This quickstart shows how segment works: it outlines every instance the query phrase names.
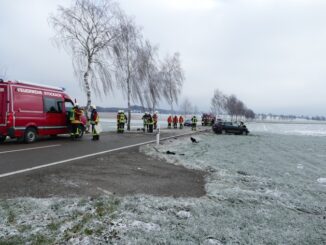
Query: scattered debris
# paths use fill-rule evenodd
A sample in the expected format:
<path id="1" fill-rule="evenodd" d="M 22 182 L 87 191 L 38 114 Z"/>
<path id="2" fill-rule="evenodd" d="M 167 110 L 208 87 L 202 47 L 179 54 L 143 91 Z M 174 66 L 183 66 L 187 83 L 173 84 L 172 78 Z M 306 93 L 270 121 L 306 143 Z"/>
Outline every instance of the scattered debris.
<path id="1" fill-rule="evenodd" d="M 239 170 L 240 171 L 237 171 L 238 174 L 248 176 L 249 174 L 247 172 Z"/>
<path id="2" fill-rule="evenodd" d="M 196 138 L 191 137 L 190 138 L 193 144 L 194 143 L 198 143 L 200 142 L 195 139 Z"/>
<path id="3" fill-rule="evenodd" d="M 176 155 L 176 152 L 170 151 L 169 150 L 165 152 L 167 153 L 165 154 L 172 155 Z M 186 154 L 183 153 L 181 153 L 177 155 L 183 156 Z"/>
<path id="4" fill-rule="evenodd" d="M 166 150 L 166 154 L 173 155 L 177 154 L 176 153 L 168 150 L 167 152 Z"/>

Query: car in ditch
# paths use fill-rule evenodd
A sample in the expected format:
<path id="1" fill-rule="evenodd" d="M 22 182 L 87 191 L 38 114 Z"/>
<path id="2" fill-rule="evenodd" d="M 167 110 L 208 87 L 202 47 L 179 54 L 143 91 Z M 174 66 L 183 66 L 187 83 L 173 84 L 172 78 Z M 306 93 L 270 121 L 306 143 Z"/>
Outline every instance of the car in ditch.
<path id="1" fill-rule="evenodd" d="M 245 135 L 249 134 L 249 131 L 246 126 L 243 122 L 238 123 L 236 122 L 220 121 L 216 123 L 215 123 L 212 128 L 215 133 L 218 134 L 234 134 L 239 135 L 243 134 Z"/>

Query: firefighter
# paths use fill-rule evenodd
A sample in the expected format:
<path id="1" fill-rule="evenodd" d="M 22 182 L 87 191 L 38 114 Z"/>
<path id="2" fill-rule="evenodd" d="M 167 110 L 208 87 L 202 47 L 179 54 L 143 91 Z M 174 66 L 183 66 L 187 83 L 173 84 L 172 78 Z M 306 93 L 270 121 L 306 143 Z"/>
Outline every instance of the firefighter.
<path id="1" fill-rule="evenodd" d="M 99 134 L 96 129 L 95 126 L 98 125 L 99 121 L 99 116 L 95 105 L 91 105 L 90 110 L 91 108 L 90 124 L 91 124 L 92 136 L 93 136 L 92 140 L 99 140 Z"/>
<path id="2" fill-rule="evenodd" d="M 125 122 L 126 117 L 123 110 L 119 110 L 117 118 L 118 129 L 118 133 L 122 133 L 124 132 L 124 128 Z"/>
<path id="3" fill-rule="evenodd" d="M 146 112 L 145 112 L 142 118 L 143 122 L 143 132 L 146 132 L 147 126 L 148 113 Z"/>
<path id="4" fill-rule="evenodd" d="M 174 129 L 177 129 L 178 119 L 179 118 L 175 115 L 173 119 L 173 125 Z"/>
<path id="5" fill-rule="evenodd" d="M 158 117 L 158 113 L 156 110 L 155 113 L 153 115 L 154 128 L 156 131 L 157 127 Z"/>
<path id="6" fill-rule="evenodd" d="M 195 115 L 194 115 L 191 120 L 192 122 L 192 131 L 196 131 L 197 121 L 197 119 Z"/>
<path id="7" fill-rule="evenodd" d="M 147 127 L 147 132 L 152 133 L 153 133 L 154 120 L 152 116 L 149 114 L 147 121 L 148 129 Z"/>
<path id="8" fill-rule="evenodd" d="M 72 127 L 71 134 L 70 133 L 72 139 L 78 138 L 80 134 L 80 130 L 78 126 L 81 125 L 81 117 L 83 113 L 81 109 L 79 107 L 78 103 L 75 103 L 74 107 L 71 109 L 70 114 L 70 118 L 69 116 L 70 122 Z"/>
<path id="9" fill-rule="evenodd" d="M 184 120 L 183 118 L 180 114 L 179 119 L 179 128 L 182 129 L 183 129 L 183 128 L 184 124 L 183 126 Z"/>
<path id="10" fill-rule="evenodd" d="M 123 109 L 120 115 L 120 132 L 123 133 L 124 131 L 126 120 L 127 118 L 124 112 L 124 111 Z"/>
<path id="11" fill-rule="evenodd" d="M 172 116 L 170 115 L 167 120 L 168 124 L 168 129 L 171 129 L 172 120 Z"/>

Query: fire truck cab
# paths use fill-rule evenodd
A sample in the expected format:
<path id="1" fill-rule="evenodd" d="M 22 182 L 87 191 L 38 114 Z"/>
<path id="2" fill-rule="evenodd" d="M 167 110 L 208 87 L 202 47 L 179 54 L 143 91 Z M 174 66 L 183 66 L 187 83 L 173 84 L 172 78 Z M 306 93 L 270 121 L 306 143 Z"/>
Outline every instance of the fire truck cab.
<path id="1" fill-rule="evenodd" d="M 4 81 L 0 78 L 0 143 L 4 142 L 7 137 L 20 139 L 25 141 L 27 143 L 31 143 L 37 140 L 38 136 L 48 135 L 55 136 L 59 134 L 65 134 L 70 133 L 71 129 L 69 118 L 69 112 L 74 105 L 74 104 L 70 97 L 65 93 L 63 88 L 56 87 L 17 81 Z M 79 126 L 78 126 L 81 132 L 79 136 L 82 137 L 86 123 L 86 118 L 83 117 Z"/>

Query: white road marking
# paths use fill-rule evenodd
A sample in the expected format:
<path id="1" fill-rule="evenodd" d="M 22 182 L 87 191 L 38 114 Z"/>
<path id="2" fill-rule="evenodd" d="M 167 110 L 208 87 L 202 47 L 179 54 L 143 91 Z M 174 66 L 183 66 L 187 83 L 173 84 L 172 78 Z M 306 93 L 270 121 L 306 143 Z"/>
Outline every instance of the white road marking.
<path id="1" fill-rule="evenodd" d="M 56 145 L 52 145 L 37 147 L 27 148 L 15 150 L 8 151 L 4 151 L 0 152 L 0 154 L 4 154 L 16 152 L 25 151 L 34 150 L 46 148 L 57 147 L 62 145 L 58 144 Z"/>
<path id="2" fill-rule="evenodd" d="M 156 143 L 156 140 L 150 140 L 152 141 L 148 141 L 131 145 L 121 147 L 113 149 L 103 151 L 73 158 L 63 160 L 47 164 L 37 166 L 29 168 L 11 172 L 2 174 L 0 174 L 0 178 L 2 178 L 14 175 L 44 168 L 61 164 L 73 161 L 91 157 L 104 154 L 121 150 L 135 147 L 153 143 Z M 171 136 L 163 138 L 160 140 L 165 140 L 178 137 L 189 135 L 196 133 L 196 132 L 190 132 L 192 133 L 187 133 L 179 135 Z M 197 131 L 197 132 L 201 132 L 202 131 Z"/>

